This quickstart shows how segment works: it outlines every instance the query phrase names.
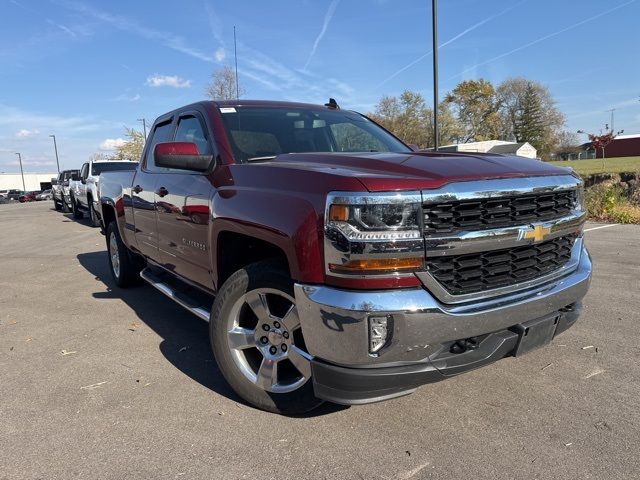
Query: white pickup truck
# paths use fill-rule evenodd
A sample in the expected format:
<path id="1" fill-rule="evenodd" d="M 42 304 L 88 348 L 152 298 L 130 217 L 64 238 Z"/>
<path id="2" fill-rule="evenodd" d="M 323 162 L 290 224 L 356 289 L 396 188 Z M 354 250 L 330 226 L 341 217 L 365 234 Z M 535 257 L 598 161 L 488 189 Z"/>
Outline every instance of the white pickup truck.
<path id="1" fill-rule="evenodd" d="M 137 162 L 125 160 L 108 160 L 94 161 L 92 160 L 83 164 L 80 171 L 78 180 L 71 180 L 69 185 L 70 189 L 70 203 L 74 218 L 79 219 L 83 218 L 86 212 L 91 220 L 92 226 L 100 226 L 99 209 L 96 209 L 99 202 L 99 196 L 98 192 L 100 173 L 107 171 L 112 171 L 135 170 L 137 166 Z"/>

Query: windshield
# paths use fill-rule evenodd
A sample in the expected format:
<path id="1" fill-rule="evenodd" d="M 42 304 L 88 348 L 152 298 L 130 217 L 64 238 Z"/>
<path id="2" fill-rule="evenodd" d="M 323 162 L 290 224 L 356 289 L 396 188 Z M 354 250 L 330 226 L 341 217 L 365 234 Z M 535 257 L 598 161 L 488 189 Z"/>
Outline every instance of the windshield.
<path id="1" fill-rule="evenodd" d="M 322 152 L 410 152 L 410 149 L 397 139 L 366 118 L 353 112 L 336 110 L 317 110 L 300 108 L 248 107 L 221 108 L 222 119 L 236 159 L 241 162 L 273 157 L 285 153 Z"/>
<path id="2" fill-rule="evenodd" d="M 108 162 L 94 163 L 92 164 L 91 175 L 96 176 L 100 175 L 103 172 L 112 171 L 135 170 L 137 166 L 137 162 L 130 161 L 132 162 Z"/>

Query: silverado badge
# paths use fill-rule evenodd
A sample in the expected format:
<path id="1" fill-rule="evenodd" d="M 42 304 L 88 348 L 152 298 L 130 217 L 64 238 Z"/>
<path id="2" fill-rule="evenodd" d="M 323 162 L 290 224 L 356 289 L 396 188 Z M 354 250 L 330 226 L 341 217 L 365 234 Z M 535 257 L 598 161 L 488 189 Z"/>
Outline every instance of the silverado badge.
<path id="1" fill-rule="evenodd" d="M 519 240 L 533 239 L 536 243 L 542 241 L 547 235 L 551 233 L 551 227 L 545 227 L 542 225 L 536 225 L 531 228 L 526 228 L 520 229 L 519 234 Z"/>

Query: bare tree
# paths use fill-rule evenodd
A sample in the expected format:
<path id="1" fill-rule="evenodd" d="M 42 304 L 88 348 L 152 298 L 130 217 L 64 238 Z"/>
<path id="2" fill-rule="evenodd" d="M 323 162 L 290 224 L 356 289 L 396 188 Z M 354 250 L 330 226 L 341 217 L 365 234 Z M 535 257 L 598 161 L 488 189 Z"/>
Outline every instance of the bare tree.
<path id="1" fill-rule="evenodd" d="M 213 73 L 211 82 L 207 85 L 205 93 L 211 100 L 232 100 L 242 96 L 246 93 L 245 89 L 240 86 L 237 92 L 236 87 L 236 77 L 234 69 L 229 66 L 224 66 Z"/>

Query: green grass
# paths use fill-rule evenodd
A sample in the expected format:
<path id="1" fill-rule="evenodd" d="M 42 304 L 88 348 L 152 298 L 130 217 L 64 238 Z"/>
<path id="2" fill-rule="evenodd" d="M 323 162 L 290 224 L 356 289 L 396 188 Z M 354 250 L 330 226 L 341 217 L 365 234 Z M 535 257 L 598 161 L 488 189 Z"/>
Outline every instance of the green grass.
<path id="1" fill-rule="evenodd" d="M 588 175 L 598 173 L 640 172 L 640 155 L 633 157 L 608 158 L 604 160 L 604 170 L 602 159 L 582 160 L 568 161 L 550 162 L 551 164 L 564 167 L 572 167 L 579 175 Z"/>

